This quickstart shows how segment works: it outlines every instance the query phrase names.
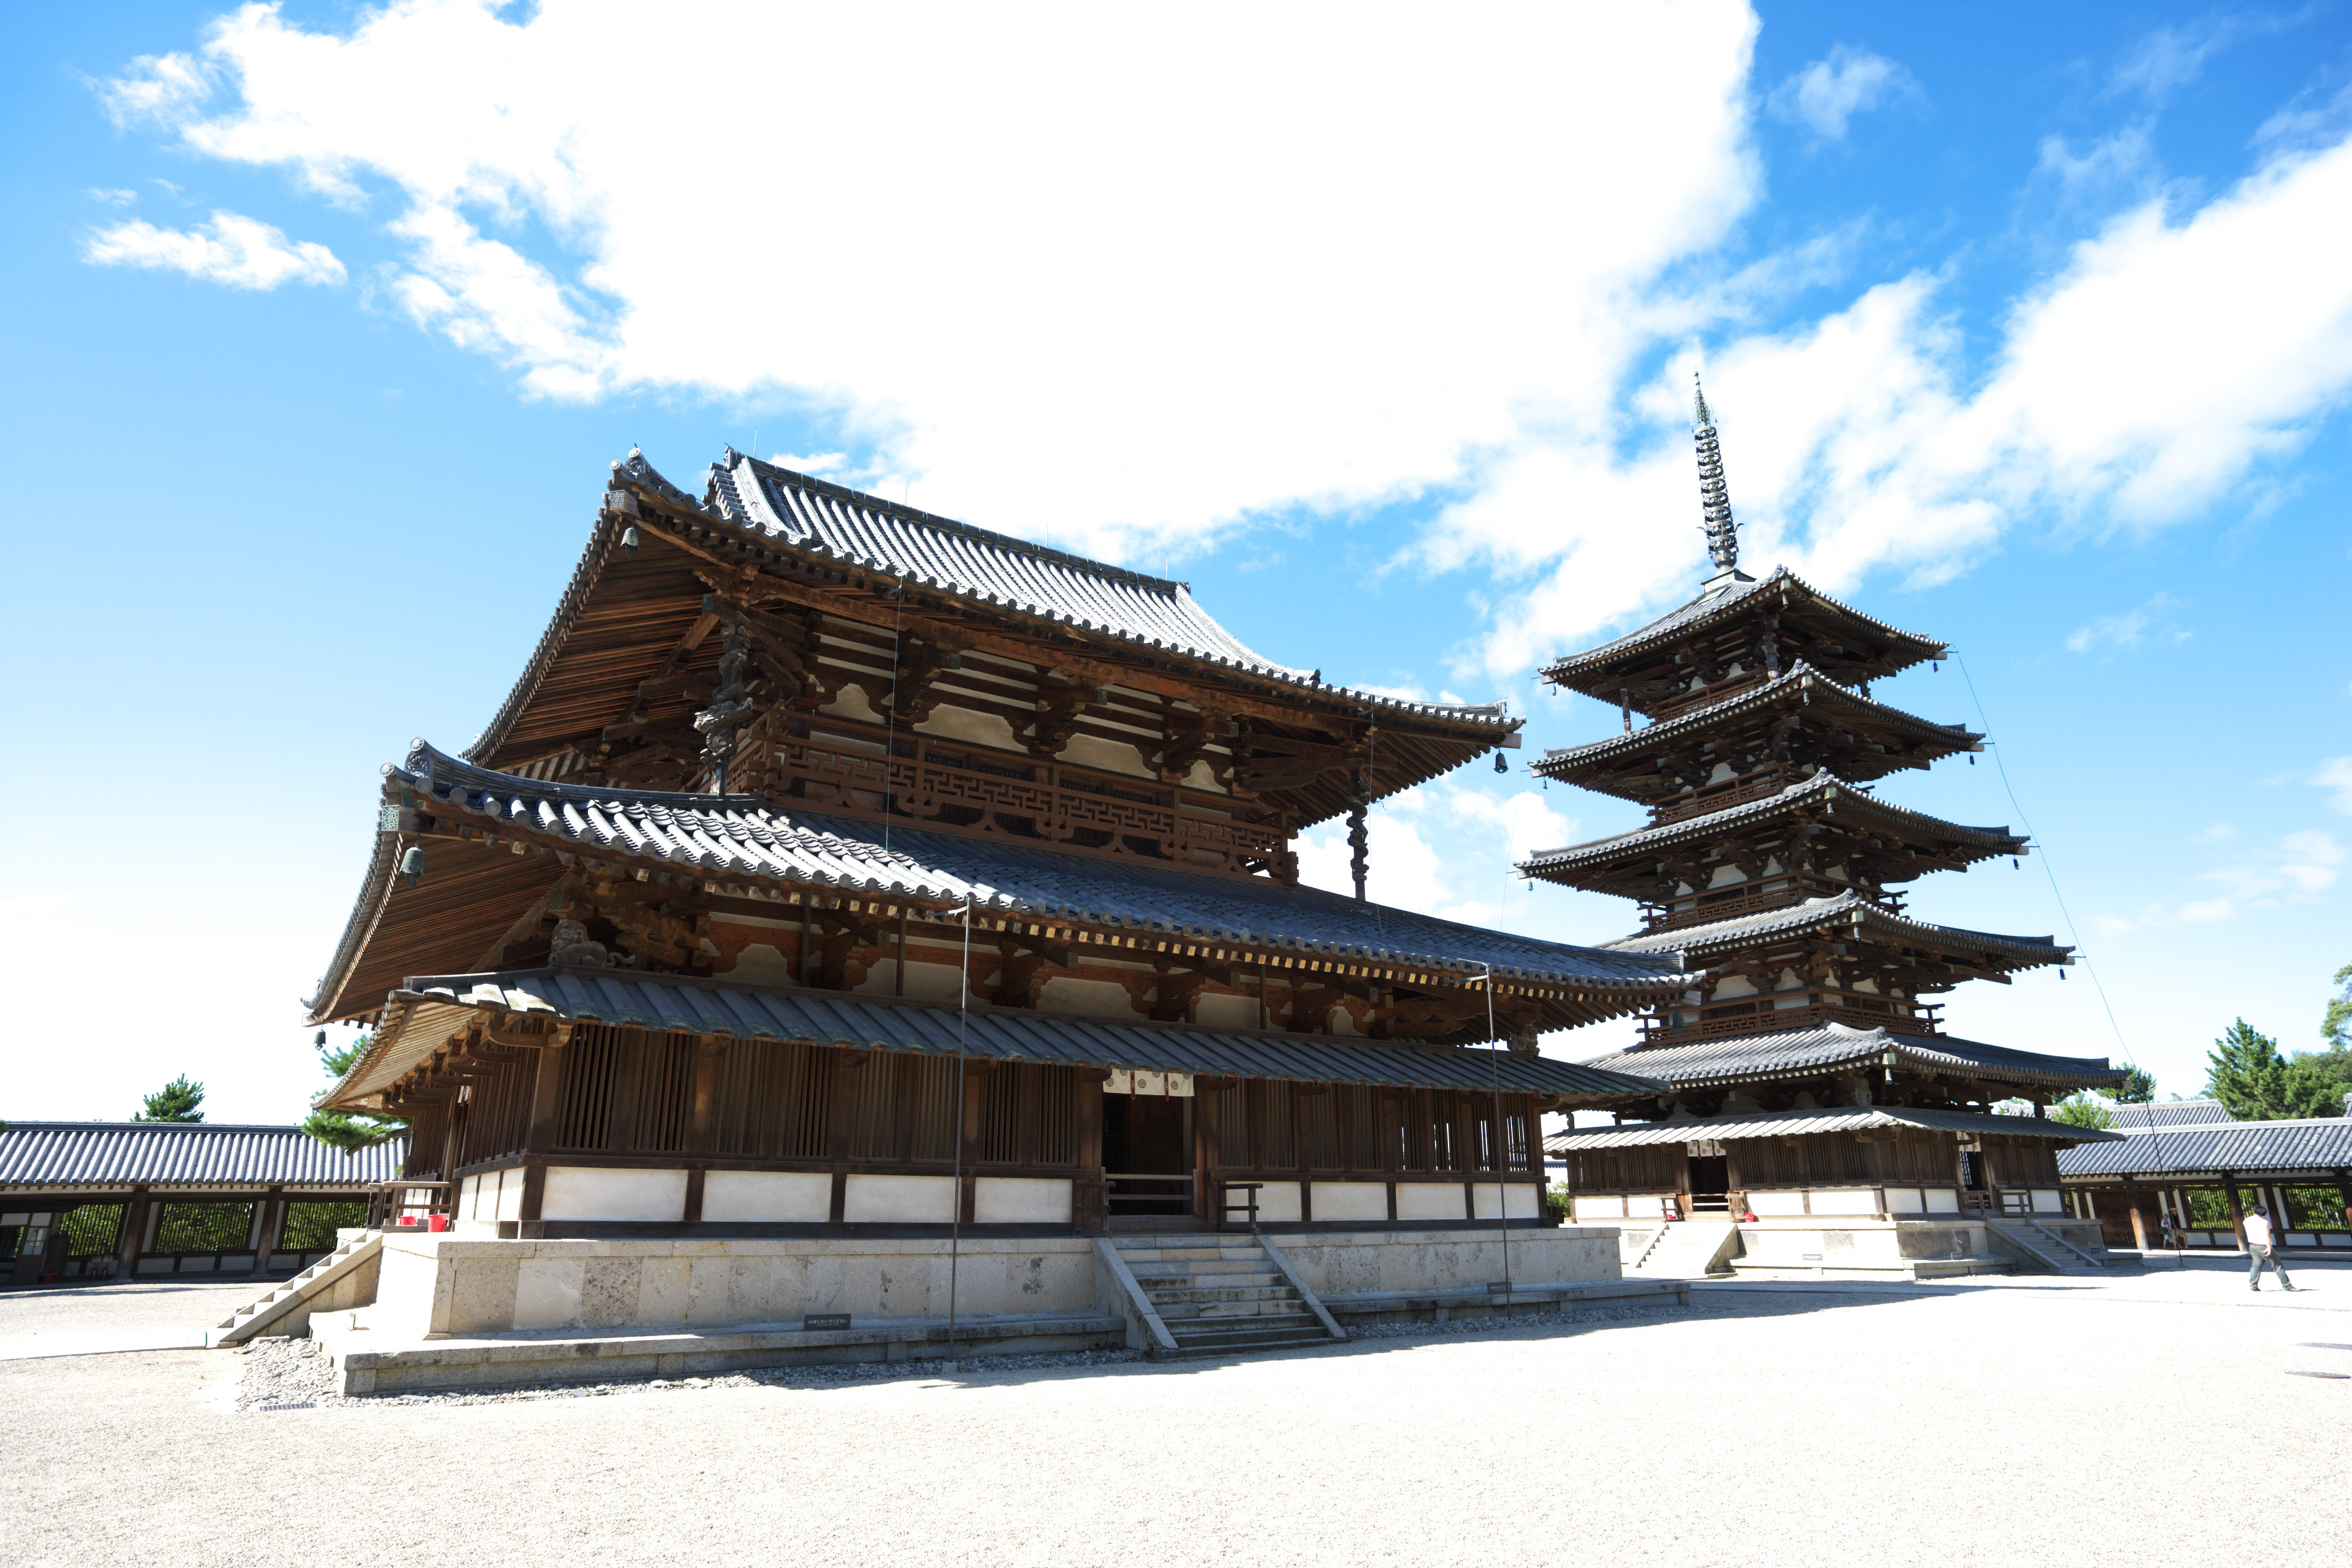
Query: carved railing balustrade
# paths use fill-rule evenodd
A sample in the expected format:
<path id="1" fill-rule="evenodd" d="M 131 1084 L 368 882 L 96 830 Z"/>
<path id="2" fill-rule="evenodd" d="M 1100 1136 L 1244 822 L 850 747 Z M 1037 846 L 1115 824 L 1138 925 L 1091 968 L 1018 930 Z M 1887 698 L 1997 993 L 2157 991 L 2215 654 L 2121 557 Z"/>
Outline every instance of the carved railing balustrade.
<path id="1" fill-rule="evenodd" d="M 818 735 L 780 737 L 774 752 L 774 785 L 812 810 L 869 818 L 884 816 L 943 831 L 1048 842 L 1056 847 L 1246 876 L 1268 872 L 1286 881 L 1296 879 L 1296 864 L 1283 824 L 1249 820 L 1248 804 L 1206 791 L 899 731 L 886 760 L 881 728 L 844 723 L 838 730 L 861 736 L 871 728 L 874 750 Z"/>

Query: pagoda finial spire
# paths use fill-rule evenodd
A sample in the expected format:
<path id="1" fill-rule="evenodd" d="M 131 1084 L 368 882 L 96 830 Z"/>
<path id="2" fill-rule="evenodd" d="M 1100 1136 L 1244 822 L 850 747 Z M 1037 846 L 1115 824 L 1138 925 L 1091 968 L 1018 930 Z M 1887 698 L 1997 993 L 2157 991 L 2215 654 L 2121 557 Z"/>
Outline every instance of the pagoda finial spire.
<path id="1" fill-rule="evenodd" d="M 1695 436 L 1706 531 L 1710 556 L 1719 574 L 1737 569 L 1738 542 L 1717 434 L 1698 376 L 1695 370 Z"/>

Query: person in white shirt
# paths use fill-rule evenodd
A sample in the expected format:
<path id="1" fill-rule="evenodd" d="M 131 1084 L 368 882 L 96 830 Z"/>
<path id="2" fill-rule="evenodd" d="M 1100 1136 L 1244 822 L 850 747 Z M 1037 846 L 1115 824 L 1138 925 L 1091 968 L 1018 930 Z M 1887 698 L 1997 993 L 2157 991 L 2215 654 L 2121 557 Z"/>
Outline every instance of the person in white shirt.
<path id="1" fill-rule="evenodd" d="M 2249 1280 L 2250 1289 L 2259 1292 L 2261 1273 L 2266 1264 L 2276 1275 L 2281 1288 L 2288 1291 L 2295 1290 L 2275 1251 L 2271 1226 L 2264 1207 L 2257 1205 L 2244 1215 L 2242 1226 L 2247 1250 L 2251 1259 Z"/>

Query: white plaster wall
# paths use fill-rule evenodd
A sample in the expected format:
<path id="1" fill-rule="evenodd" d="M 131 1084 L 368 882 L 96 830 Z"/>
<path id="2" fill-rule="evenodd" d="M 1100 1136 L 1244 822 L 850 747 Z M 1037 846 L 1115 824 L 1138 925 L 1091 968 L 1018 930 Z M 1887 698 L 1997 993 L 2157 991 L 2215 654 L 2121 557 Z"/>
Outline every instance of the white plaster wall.
<path id="1" fill-rule="evenodd" d="M 1201 1027 L 1222 1030 L 1255 1030 L 1259 1027 L 1260 1009 L 1255 995 L 1216 994 L 1202 993 L 1195 997 L 1195 1020 Z"/>
<path id="2" fill-rule="evenodd" d="M 1022 750 L 1009 721 L 1000 716 L 951 706 L 937 707 L 925 721 L 914 727 L 919 733 L 941 736 L 1007 751 Z"/>
<path id="3" fill-rule="evenodd" d="M 954 1217 L 954 1181 L 952 1177 L 882 1174 L 852 1174 L 845 1179 L 845 1220 L 850 1223 L 950 1223 Z"/>
<path id="4" fill-rule="evenodd" d="M 1522 1183 L 1507 1183 L 1500 1190 L 1500 1194 L 1507 1204 L 1507 1216 L 1514 1218 L 1534 1218 L 1538 1212 L 1537 1192 L 1534 1186 Z M 1478 1184 L 1471 1189 L 1475 1206 L 1474 1218 L 1496 1219 L 1498 1193 L 1496 1185 L 1490 1182 Z"/>
<path id="5" fill-rule="evenodd" d="M 551 1166 L 548 1169 L 542 1196 L 541 1218 L 551 1220 L 675 1222 L 682 1220 L 688 1175 L 685 1170 L 642 1170 Z"/>
<path id="6" fill-rule="evenodd" d="M 1073 1182 L 1064 1179 L 983 1177 L 976 1179 L 973 1211 L 975 1223 L 1070 1223 L 1073 1214 Z"/>
<path id="7" fill-rule="evenodd" d="M 910 944 L 905 988 L 901 993 L 896 984 L 898 964 L 895 956 L 883 958 L 871 966 L 864 982 L 854 989 L 856 994 L 887 999 L 901 996 L 906 1000 L 956 1005 L 960 1000 L 960 969 L 954 962 L 926 962 L 923 951 Z"/>
<path id="8" fill-rule="evenodd" d="M 1621 1195 L 1612 1194 L 1594 1196 L 1579 1195 L 1573 1199 L 1573 1216 L 1580 1221 L 1589 1218 L 1615 1219 L 1624 1217 L 1624 1204 Z"/>
<path id="9" fill-rule="evenodd" d="M 747 984 L 763 985 L 784 985 L 793 984 L 797 979 L 791 963 L 775 946 L 766 943 L 751 943 L 742 948 L 733 968 L 720 973 L 726 978 Z"/>
<path id="10" fill-rule="evenodd" d="M 1718 1000 L 1729 998 L 1751 996 L 1757 994 L 1756 987 L 1748 980 L 1739 976 L 1725 976 L 1717 983 L 1714 996 Z"/>
<path id="11" fill-rule="evenodd" d="M 822 1223 L 829 1219 L 831 1176 L 821 1173 L 712 1171 L 706 1173 L 702 1214 L 703 1221 Z"/>
<path id="12" fill-rule="evenodd" d="M 1927 1205 L 1920 1188 L 1887 1188 L 1886 1200 L 1890 1214 L 1917 1214 L 1927 1212 Z"/>
<path id="13" fill-rule="evenodd" d="M 1958 1195 L 1954 1190 L 1948 1188 L 1923 1188 L 1927 1213 L 1933 1214 L 1956 1214 L 1958 1210 Z"/>
<path id="14" fill-rule="evenodd" d="M 1292 1222 L 1302 1219 L 1301 1198 L 1301 1184 L 1272 1181 L 1264 1184 L 1256 1194 L 1261 1221 Z M 1247 1195 L 1238 1191 L 1229 1191 L 1227 1202 L 1238 1204 Z M 1230 1216 L 1238 1221 L 1245 1217 L 1239 1214 Z"/>
<path id="15" fill-rule="evenodd" d="M 1397 1189 L 1397 1216 L 1400 1221 L 1423 1220 L 1461 1220 L 1467 1217 L 1461 1184 L 1453 1183 L 1399 1183 Z"/>
<path id="16" fill-rule="evenodd" d="M 1061 752 L 1062 760 L 1077 765 L 1157 781 L 1157 775 L 1146 767 L 1136 746 L 1089 735 L 1072 735 Z"/>
<path id="17" fill-rule="evenodd" d="M 519 1220 L 527 1174 L 523 1168 L 516 1167 L 504 1172 L 495 1218 L 500 1221 Z"/>
<path id="18" fill-rule="evenodd" d="M 2056 1190 L 2036 1189 L 2032 1192 L 2032 1204 L 2034 1213 L 2063 1213 L 2063 1195 Z"/>
<path id="19" fill-rule="evenodd" d="M 1217 781 L 1212 763 L 1204 758 L 1193 762 L 1183 782 L 1188 787 L 1215 794 L 1230 793 Z"/>
<path id="20" fill-rule="evenodd" d="M 1875 1194 L 1871 1189 L 1854 1190 L 1815 1190 L 1811 1193 L 1811 1212 L 1815 1215 L 1874 1215 L 1876 1211 Z"/>
<path id="21" fill-rule="evenodd" d="M 1138 1016 L 1127 988 L 1115 983 L 1056 976 L 1049 980 L 1041 993 L 1039 1011 L 1067 1016 L 1130 1020 Z"/>
<path id="22" fill-rule="evenodd" d="M 1752 1192 L 1747 1196 L 1749 1209 L 1760 1216 L 1774 1215 L 1801 1215 L 1805 1212 L 1803 1194 L 1798 1192 Z"/>
<path id="23" fill-rule="evenodd" d="M 1339 1182 L 1315 1182 L 1312 1188 L 1314 1210 L 1318 1221 L 1386 1221 L 1388 1217 L 1387 1189 L 1384 1184 Z"/>
<path id="24" fill-rule="evenodd" d="M 861 685 L 849 684 L 843 687 L 835 701 L 820 709 L 820 712 L 850 718 L 879 724 L 885 722 L 884 716 L 872 707 Z M 830 738 L 830 742 L 839 742 L 846 738 L 837 736 Z M 879 754 L 878 745 L 875 751 Z"/>

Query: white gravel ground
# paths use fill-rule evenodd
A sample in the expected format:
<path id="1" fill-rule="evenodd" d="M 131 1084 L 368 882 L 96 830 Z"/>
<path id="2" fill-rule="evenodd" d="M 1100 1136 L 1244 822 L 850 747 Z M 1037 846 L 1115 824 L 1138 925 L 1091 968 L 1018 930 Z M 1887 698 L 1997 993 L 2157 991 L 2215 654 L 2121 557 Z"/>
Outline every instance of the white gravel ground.
<path id="1" fill-rule="evenodd" d="M 0 1482 L 10 1500 L 10 1563 L 2343 1563 L 2352 1376 L 2352 1270 L 2313 1268 L 2305 1295 L 2249 1297 L 2236 1279 L 2208 1266 L 2166 1286 L 2151 1275 L 1942 1289 L 1700 1288 L 1698 1305 L 1596 1321 L 1370 1338 L 1352 1346 L 1217 1363 L 1103 1363 L 862 1379 L 691 1380 L 621 1397 L 551 1397 L 490 1404 L 377 1402 L 239 1413 L 239 1384 L 268 1352 L 171 1352 L 0 1363 Z"/>

